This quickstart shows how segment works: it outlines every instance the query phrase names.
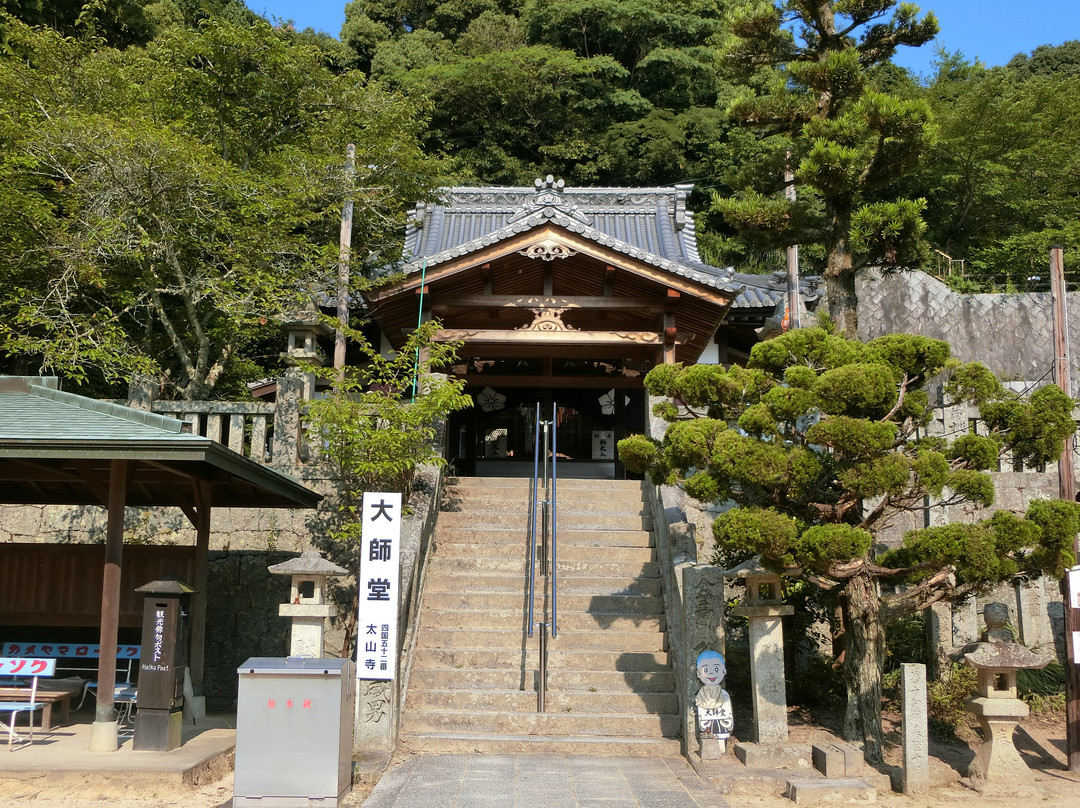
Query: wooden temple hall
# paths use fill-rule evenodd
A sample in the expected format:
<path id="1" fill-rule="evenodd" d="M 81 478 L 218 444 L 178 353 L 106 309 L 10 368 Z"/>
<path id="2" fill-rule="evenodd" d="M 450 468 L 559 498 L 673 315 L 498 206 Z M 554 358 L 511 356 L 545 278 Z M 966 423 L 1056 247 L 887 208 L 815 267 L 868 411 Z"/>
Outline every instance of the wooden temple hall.
<path id="1" fill-rule="evenodd" d="M 419 319 L 437 318 L 443 324 L 437 339 L 463 342 L 457 365 L 444 370 L 466 380 L 474 405 L 470 411 L 455 413 L 448 430 L 448 455 L 458 473 L 492 475 L 531 472 L 536 403 L 546 419 L 554 407 L 561 475 L 623 477 L 615 457 L 615 442 L 624 435 L 643 430 L 646 408 L 643 380 L 649 369 L 660 363 L 729 363 L 745 361 L 760 329 L 785 301 L 786 277 L 748 275 L 702 263 L 687 202 L 692 185 L 649 188 L 570 188 L 548 176 L 531 187 L 457 187 L 444 190 L 440 202 L 416 205 L 405 237 L 405 280 L 378 287 L 366 295 L 369 311 L 392 347 L 398 348 Z M 804 287 L 803 299 L 813 305 L 818 290 Z"/>

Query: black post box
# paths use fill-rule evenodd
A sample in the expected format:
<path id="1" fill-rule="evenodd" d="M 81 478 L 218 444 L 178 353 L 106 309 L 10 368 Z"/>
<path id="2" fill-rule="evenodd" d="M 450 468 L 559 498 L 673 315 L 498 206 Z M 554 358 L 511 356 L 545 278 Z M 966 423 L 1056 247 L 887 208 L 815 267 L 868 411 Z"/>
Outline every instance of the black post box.
<path id="1" fill-rule="evenodd" d="M 197 590 L 182 582 L 168 577 L 138 587 L 136 591 L 144 594 L 142 642 L 133 750 L 167 751 L 180 747 L 184 676 L 187 664 L 188 622 L 190 595 Z"/>

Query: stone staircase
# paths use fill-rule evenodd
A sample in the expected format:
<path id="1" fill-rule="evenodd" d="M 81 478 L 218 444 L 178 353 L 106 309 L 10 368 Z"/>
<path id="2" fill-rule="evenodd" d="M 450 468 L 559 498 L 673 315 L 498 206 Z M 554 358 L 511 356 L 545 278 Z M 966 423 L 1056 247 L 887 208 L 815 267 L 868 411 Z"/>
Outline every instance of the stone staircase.
<path id="1" fill-rule="evenodd" d="M 560 479 L 558 490 L 558 636 L 549 640 L 546 712 L 537 714 L 538 631 L 526 637 L 528 601 L 527 561 L 529 480 L 501 478 L 462 478 L 446 489 L 429 563 L 401 733 L 401 745 L 412 752 L 547 752 L 574 754 L 679 755 L 679 721 L 674 677 L 666 650 L 664 609 L 648 517 L 644 514 L 640 482 Z M 546 601 L 538 594 L 534 621 L 542 618 Z"/>

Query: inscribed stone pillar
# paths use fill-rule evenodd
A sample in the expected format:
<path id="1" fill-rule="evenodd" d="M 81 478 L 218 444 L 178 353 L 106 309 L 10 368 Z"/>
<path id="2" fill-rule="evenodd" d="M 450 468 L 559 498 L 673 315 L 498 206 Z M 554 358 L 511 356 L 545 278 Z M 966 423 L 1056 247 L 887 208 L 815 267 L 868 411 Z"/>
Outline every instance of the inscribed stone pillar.
<path id="1" fill-rule="evenodd" d="M 952 629 L 952 644 L 954 648 L 960 648 L 976 640 L 979 635 L 979 621 L 977 605 L 974 599 L 969 600 L 956 606 L 953 610 Z"/>
<path id="2" fill-rule="evenodd" d="M 278 389 L 275 407 L 272 463 L 275 467 L 295 467 L 299 461 L 300 429 L 300 401 L 304 383 L 303 374 L 295 368 L 289 368 L 277 379 Z"/>
<path id="3" fill-rule="evenodd" d="M 903 663 L 901 667 L 902 700 L 903 792 L 909 795 L 926 793 L 929 789 L 928 734 L 926 681 L 926 667 L 916 663 Z"/>
<path id="4" fill-rule="evenodd" d="M 1043 577 L 1016 584 L 1018 625 L 1020 632 L 1020 641 L 1029 648 L 1049 646 L 1050 640 L 1046 617 L 1046 603 Z"/>
<path id="5" fill-rule="evenodd" d="M 683 680 L 680 692 L 687 694 L 683 736 L 689 744 L 696 736 L 697 726 L 696 708 L 693 697 L 699 686 L 696 664 L 697 655 L 706 650 L 714 650 L 723 653 L 725 646 L 723 615 L 725 605 L 723 571 L 714 565 L 698 564 L 682 566 L 683 601 L 685 605 L 683 630 L 682 635 L 685 646 L 682 657 L 684 670 L 679 673 Z"/>
<path id="6" fill-rule="evenodd" d="M 756 743 L 787 743 L 788 736 L 785 680 L 782 617 L 793 614 L 794 607 L 782 604 L 782 588 L 780 576 L 764 567 L 757 556 L 732 569 L 724 574 L 742 579 L 745 584 L 745 595 L 741 605 L 733 611 L 736 615 L 748 618 L 751 665 L 752 696 Z"/>
<path id="7" fill-rule="evenodd" d="M 751 673 L 755 730 L 755 742 L 760 743 L 785 743 L 788 739 L 783 647 L 782 618 L 778 615 L 774 617 L 751 617 L 749 621 L 749 637 L 751 652 Z"/>

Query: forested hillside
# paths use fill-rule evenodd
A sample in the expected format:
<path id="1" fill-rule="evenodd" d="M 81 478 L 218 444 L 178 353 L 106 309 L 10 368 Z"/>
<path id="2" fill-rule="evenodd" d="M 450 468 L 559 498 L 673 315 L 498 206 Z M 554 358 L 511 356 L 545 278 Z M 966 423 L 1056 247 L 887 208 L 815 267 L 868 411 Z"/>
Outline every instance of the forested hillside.
<path id="1" fill-rule="evenodd" d="M 386 263 L 396 255 L 408 205 L 444 183 L 526 183 L 549 172 L 574 185 L 643 185 L 694 182 L 699 235 L 707 261 L 750 272 L 782 267 L 784 245 L 799 243 L 804 274 L 825 274 L 835 317 L 850 333 L 854 275 L 866 266 L 927 267 L 966 289 L 1024 289 L 1045 282 L 1046 249 L 1064 244 L 1069 268 L 1080 236 L 1080 43 L 1044 47 L 991 70 L 956 53 L 938 53 L 936 75 L 915 78 L 890 61 L 899 47 L 928 47 L 937 30 L 930 1 L 920 10 L 894 0 L 445 0 L 352 0 L 339 38 L 272 25 L 234 0 L 0 0 L 0 263 L 0 371 L 58 372 L 104 393 L 138 370 L 158 375 L 173 396 L 231 397 L 245 393 L 244 381 L 273 373 L 281 343 L 277 320 L 333 271 L 341 200 L 349 192 L 357 205 L 353 244 L 361 264 Z M 359 175 L 345 176 L 344 144 L 357 142 Z M 798 200 L 785 199 L 785 170 L 791 173 Z"/>

